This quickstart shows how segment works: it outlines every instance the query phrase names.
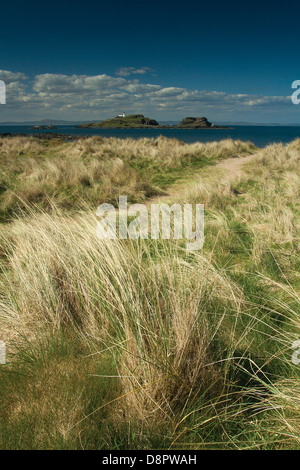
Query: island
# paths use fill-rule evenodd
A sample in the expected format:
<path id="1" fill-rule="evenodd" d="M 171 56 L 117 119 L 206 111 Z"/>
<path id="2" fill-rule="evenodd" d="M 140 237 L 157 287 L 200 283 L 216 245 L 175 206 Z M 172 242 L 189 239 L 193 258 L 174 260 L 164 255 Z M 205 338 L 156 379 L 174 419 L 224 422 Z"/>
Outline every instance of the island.
<path id="1" fill-rule="evenodd" d="M 191 129 L 208 128 L 217 128 L 221 126 L 216 126 L 207 120 L 207 118 L 203 117 L 186 117 L 175 127 L 180 128 L 187 128 Z"/>
<path id="2" fill-rule="evenodd" d="M 124 113 L 113 118 L 97 122 L 86 123 L 76 126 L 78 128 L 88 128 L 117 129 L 150 128 L 169 129 L 167 128 L 176 129 L 214 129 L 227 128 L 224 126 L 218 126 L 211 123 L 204 117 L 186 117 L 177 125 L 161 125 L 154 119 L 146 117 L 142 114 L 127 115 Z"/>
<path id="3" fill-rule="evenodd" d="M 117 116 L 111 119 L 104 120 L 104 121 L 88 123 L 82 124 L 77 127 L 82 128 L 107 128 L 105 129 L 114 128 L 147 128 L 160 127 L 157 121 L 146 117 L 142 114 L 137 114 L 133 115 L 129 115 L 127 116 L 123 115 Z"/>

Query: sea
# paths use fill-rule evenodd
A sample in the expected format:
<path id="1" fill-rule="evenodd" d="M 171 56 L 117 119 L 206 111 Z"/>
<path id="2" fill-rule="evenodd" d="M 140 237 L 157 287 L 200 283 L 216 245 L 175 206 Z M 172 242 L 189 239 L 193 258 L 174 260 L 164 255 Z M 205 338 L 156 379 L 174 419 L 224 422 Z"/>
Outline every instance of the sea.
<path id="1" fill-rule="evenodd" d="M 27 126 L 16 125 L 18 126 L 0 126 L 0 134 L 7 133 L 27 134 L 31 135 L 45 133 L 64 134 L 67 140 L 72 136 L 96 136 L 139 139 L 145 137 L 152 138 L 156 138 L 161 135 L 170 138 L 175 138 L 187 143 L 219 141 L 227 138 L 238 139 L 245 141 L 250 141 L 258 147 L 262 148 L 270 144 L 279 142 L 286 143 L 300 137 L 300 126 L 241 126 L 235 125 L 226 129 L 127 129 L 96 129 L 76 128 L 75 126 L 59 125 L 53 130 L 41 130 L 31 129 Z"/>

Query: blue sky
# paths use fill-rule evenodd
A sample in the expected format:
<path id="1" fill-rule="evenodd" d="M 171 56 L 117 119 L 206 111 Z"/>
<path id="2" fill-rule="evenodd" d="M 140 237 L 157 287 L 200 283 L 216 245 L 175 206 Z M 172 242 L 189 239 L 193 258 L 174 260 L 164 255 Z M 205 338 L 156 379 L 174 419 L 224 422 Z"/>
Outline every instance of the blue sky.
<path id="1" fill-rule="evenodd" d="M 61 1 L 12 1 L 1 6 L 1 19 L 0 80 L 4 80 L 7 86 L 7 105 L 0 105 L 0 121 L 16 121 L 49 118 L 75 120 L 104 119 L 124 110 L 128 113 L 141 112 L 157 119 L 179 119 L 188 115 L 205 115 L 212 121 L 300 122 L 300 106 L 293 105 L 290 99 L 292 81 L 300 79 L 298 46 L 300 42 L 300 3 L 293 1 L 279 2 L 259 1 L 193 1 L 176 3 L 172 1 L 124 1 L 104 2 L 100 0 L 87 2 Z"/>

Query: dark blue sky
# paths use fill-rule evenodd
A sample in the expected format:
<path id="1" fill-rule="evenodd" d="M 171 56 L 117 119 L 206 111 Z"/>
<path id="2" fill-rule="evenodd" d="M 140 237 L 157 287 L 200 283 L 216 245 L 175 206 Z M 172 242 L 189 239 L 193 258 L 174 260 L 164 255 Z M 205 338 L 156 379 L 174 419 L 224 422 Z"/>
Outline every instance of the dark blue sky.
<path id="1" fill-rule="evenodd" d="M 38 105 L 38 96 L 48 100 L 55 94 L 53 79 L 51 90 L 45 81 L 34 88 L 35 75 L 97 76 L 105 74 L 110 77 L 122 77 L 127 81 L 135 80 L 144 85 L 149 84 L 168 90 L 167 95 L 171 95 L 171 88 L 186 90 L 186 94 L 174 91 L 172 104 L 158 88 L 155 96 L 147 95 L 146 90 L 141 91 L 142 97 L 123 96 L 124 88 L 121 83 L 106 87 L 107 95 L 118 92 L 110 109 L 148 107 L 158 117 L 168 118 L 188 113 L 190 103 L 191 112 L 199 111 L 216 119 L 224 119 L 228 114 L 228 120 L 253 120 L 258 111 L 261 116 L 257 121 L 298 122 L 300 115 L 298 107 L 282 100 L 268 99 L 265 97 L 286 97 L 291 94 L 291 82 L 300 78 L 298 49 L 300 42 L 300 2 L 238 1 L 193 1 L 176 3 L 169 1 L 91 1 L 87 2 L 61 1 L 42 2 L 24 0 L 1 4 L 1 31 L 0 80 L 8 76 L 1 77 L 1 70 L 24 74 L 23 87 L 23 97 L 28 93 L 19 110 L 20 117 L 29 113 L 28 118 L 43 115 Z M 65 90 L 62 101 L 53 101 L 48 108 L 52 117 L 70 118 L 79 112 L 67 98 L 73 91 Z M 109 102 L 101 107 L 100 96 L 104 96 L 102 88 L 97 105 L 93 106 L 91 92 L 86 93 L 86 101 L 82 103 L 80 116 L 87 118 L 87 100 L 92 111 L 91 118 L 102 117 L 109 111 Z M 18 100 L 15 84 L 11 91 L 11 105 L 7 99 L 7 108 L 1 107 L 0 122 L 10 117 L 17 120 L 16 108 Z M 226 105 L 224 105 L 224 94 L 218 109 L 218 96 L 203 95 L 203 91 L 226 93 Z M 121 67 L 141 70 L 145 73 L 115 74 Z M 230 103 L 230 94 L 239 95 L 251 95 L 250 104 L 237 97 Z M 258 96 L 265 99 L 260 105 Z M 160 95 L 164 100 L 158 105 Z M 75 93 L 80 94 L 80 87 Z"/>

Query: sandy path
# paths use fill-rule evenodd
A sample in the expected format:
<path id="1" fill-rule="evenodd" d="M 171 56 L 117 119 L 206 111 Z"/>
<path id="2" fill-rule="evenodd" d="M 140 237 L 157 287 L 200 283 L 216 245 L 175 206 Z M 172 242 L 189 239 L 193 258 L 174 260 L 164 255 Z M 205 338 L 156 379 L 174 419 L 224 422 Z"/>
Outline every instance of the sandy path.
<path id="1" fill-rule="evenodd" d="M 200 177 L 205 179 L 208 178 L 214 168 L 226 170 L 226 177 L 224 174 L 224 178 L 229 179 L 234 179 L 242 174 L 242 169 L 243 165 L 251 161 L 258 153 L 254 153 L 243 157 L 231 157 L 221 161 L 213 166 L 209 167 L 209 170 L 206 168 L 196 173 L 195 176 L 190 179 L 190 181 L 183 181 L 175 183 L 173 186 L 169 187 L 167 194 L 153 197 L 147 201 L 147 205 L 156 203 L 171 202 L 174 198 L 176 199 L 181 192 L 187 190 L 189 185 L 195 184 Z M 222 178 L 221 173 L 220 176 Z"/>
<path id="2" fill-rule="evenodd" d="M 257 154 L 256 152 L 255 154 L 244 156 L 246 157 L 232 157 L 224 160 L 220 162 L 215 165 L 217 168 L 222 168 L 230 172 L 229 177 L 231 178 L 229 179 L 234 178 L 240 175 L 241 174 L 243 165 L 251 161 Z"/>

